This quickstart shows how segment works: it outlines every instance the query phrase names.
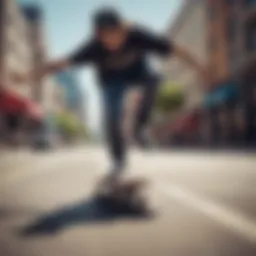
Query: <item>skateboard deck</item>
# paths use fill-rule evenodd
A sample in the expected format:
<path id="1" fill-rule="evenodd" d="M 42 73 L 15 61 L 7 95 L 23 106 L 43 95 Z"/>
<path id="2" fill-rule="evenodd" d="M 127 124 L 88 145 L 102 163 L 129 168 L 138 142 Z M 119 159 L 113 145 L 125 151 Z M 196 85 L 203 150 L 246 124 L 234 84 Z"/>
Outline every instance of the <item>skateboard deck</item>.
<path id="1" fill-rule="evenodd" d="M 148 182 L 144 179 L 135 178 L 137 179 L 129 179 L 118 182 L 115 185 L 111 186 L 109 190 L 103 184 L 99 184 L 100 186 L 97 190 L 96 194 L 96 198 L 102 203 L 113 208 L 118 211 L 128 212 L 133 213 L 147 213 L 149 210 L 147 199 L 145 193 L 145 188 Z"/>

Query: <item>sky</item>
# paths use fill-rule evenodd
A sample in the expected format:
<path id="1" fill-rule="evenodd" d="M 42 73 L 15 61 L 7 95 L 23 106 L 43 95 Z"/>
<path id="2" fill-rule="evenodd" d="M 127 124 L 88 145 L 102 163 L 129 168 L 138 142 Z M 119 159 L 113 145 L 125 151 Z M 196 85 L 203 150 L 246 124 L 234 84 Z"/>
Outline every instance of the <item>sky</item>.
<path id="1" fill-rule="evenodd" d="M 42 5 L 45 15 L 45 24 L 46 42 L 50 59 L 55 58 L 62 57 L 71 53 L 85 40 L 90 37 L 91 31 L 91 18 L 93 13 L 99 8 L 105 6 L 113 6 L 121 12 L 127 20 L 141 24 L 161 33 L 167 29 L 177 14 L 183 0 L 17 0 L 22 3 L 37 3 Z M 87 97 L 86 111 L 87 115 L 86 120 L 90 128 L 96 132 L 100 130 L 101 115 L 100 98 L 99 89 L 95 80 L 94 72 L 91 68 L 87 67 L 81 70 L 80 75 L 82 88 Z"/>

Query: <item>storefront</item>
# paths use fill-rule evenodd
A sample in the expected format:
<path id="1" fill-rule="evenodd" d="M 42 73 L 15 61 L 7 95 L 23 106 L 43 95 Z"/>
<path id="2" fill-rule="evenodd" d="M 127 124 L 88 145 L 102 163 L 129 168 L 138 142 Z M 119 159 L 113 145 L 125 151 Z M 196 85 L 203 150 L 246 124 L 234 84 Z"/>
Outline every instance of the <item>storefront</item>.
<path id="1" fill-rule="evenodd" d="M 183 113 L 179 115 L 173 120 L 166 123 L 160 127 L 155 131 L 156 137 L 163 143 L 161 144 L 176 145 L 196 145 L 200 143 L 199 128 L 200 130 L 201 115 L 200 110 L 194 110 L 189 112 Z"/>
<path id="2" fill-rule="evenodd" d="M 201 115 L 199 110 L 194 110 L 184 114 L 176 119 L 173 123 L 171 127 L 172 135 L 172 142 L 175 144 L 188 145 L 192 145 L 194 146 L 200 143 L 200 136 L 199 132 L 201 119 Z"/>
<path id="3" fill-rule="evenodd" d="M 35 131 L 40 126 L 43 121 L 44 115 L 39 105 L 32 101 L 14 92 L 9 91 L 2 89 L 0 92 L 0 142 L 4 143 L 17 145 L 29 143 L 29 138 L 33 131 Z"/>
<path id="4" fill-rule="evenodd" d="M 256 60 L 255 58 L 251 60 L 241 69 L 240 79 L 241 89 L 241 104 L 243 109 L 244 117 L 244 134 L 243 138 L 245 143 L 247 144 L 256 145 L 256 114 L 255 116 L 256 110 L 256 71 L 255 73 L 256 67 Z"/>
<path id="5" fill-rule="evenodd" d="M 203 104 L 205 111 L 205 115 L 204 122 L 208 124 L 207 128 L 209 136 L 209 143 L 213 145 L 225 144 L 229 144 L 234 143 L 238 139 L 237 120 L 237 112 L 239 105 L 240 99 L 239 92 L 240 88 L 238 83 L 230 80 L 218 84 L 210 93 L 206 94 Z"/>

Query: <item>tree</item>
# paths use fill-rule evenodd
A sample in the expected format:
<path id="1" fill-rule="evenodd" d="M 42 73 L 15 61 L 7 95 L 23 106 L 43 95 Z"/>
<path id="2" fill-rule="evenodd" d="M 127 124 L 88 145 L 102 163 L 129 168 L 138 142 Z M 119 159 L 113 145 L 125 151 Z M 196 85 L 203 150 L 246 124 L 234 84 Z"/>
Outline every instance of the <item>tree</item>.
<path id="1" fill-rule="evenodd" d="M 69 113 L 64 112 L 56 116 L 56 123 L 60 131 L 65 138 L 66 136 L 66 139 L 71 140 L 80 137 L 85 138 L 87 135 L 87 131 L 84 125 L 85 124 L 82 124 L 80 120 L 73 115 Z"/>
<path id="2" fill-rule="evenodd" d="M 156 102 L 156 110 L 163 114 L 169 114 L 178 109 L 184 104 L 185 97 L 183 92 L 179 85 L 167 81 L 162 85 L 161 85 L 157 95 Z"/>

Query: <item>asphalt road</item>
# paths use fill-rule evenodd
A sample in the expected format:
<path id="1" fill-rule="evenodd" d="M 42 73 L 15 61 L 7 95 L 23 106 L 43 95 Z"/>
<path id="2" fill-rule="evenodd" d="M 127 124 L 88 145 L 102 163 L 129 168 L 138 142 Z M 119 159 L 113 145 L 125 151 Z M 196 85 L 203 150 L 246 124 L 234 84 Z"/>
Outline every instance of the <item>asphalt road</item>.
<path id="1" fill-rule="evenodd" d="M 10 170 L 4 170 L 0 175 L 0 256 L 71 256 L 132 256 L 228 256 L 232 255 L 252 256 L 256 255 L 256 156 L 252 154 L 226 153 L 215 153 L 191 151 L 183 152 L 172 151 L 166 152 L 140 152 L 132 149 L 130 160 L 129 175 L 146 177 L 149 181 L 148 198 L 150 204 L 156 211 L 156 215 L 151 218 L 137 218 L 133 216 L 105 215 L 95 208 L 91 200 L 91 193 L 98 179 L 105 171 L 108 164 L 107 157 L 101 147 L 87 147 L 50 153 L 27 156 L 24 161 L 11 159 L 12 163 Z"/>

